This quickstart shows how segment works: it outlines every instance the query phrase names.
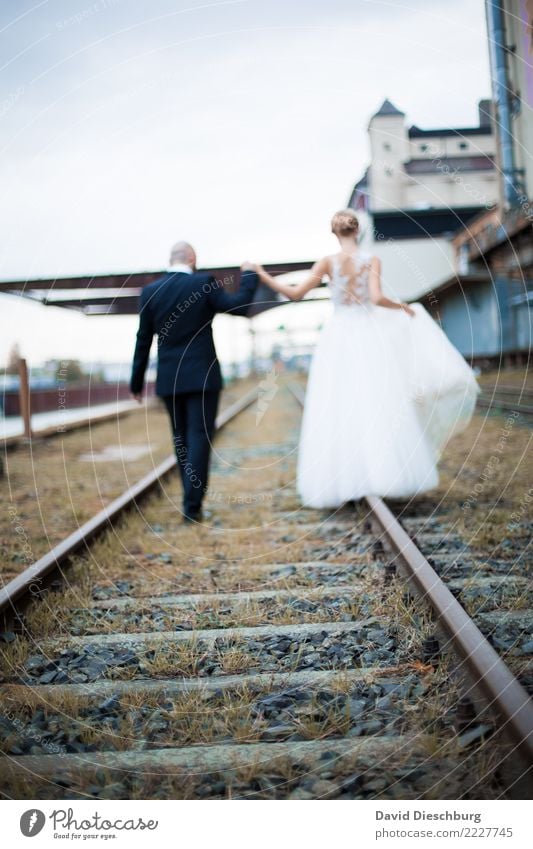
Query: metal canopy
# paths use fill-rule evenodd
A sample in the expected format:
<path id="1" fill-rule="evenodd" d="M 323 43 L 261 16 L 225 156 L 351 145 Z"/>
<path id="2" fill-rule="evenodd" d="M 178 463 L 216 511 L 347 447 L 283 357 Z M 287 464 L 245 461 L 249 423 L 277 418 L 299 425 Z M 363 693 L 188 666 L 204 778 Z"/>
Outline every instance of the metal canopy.
<path id="1" fill-rule="evenodd" d="M 53 306 L 81 311 L 88 315 L 135 315 L 138 311 L 138 299 L 141 289 L 164 274 L 165 270 L 74 277 L 44 278 L 8 281 L 0 281 L 0 293 L 9 294 L 17 294 L 48 306 Z M 212 275 L 230 291 L 237 290 L 241 274 L 239 266 L 219 266 L 199 270 Z M 261 283 L 248 314 L 252 316 L 286 302 Z M 313 263 L 309 261 L 277 263 L 265 264 L 265 268 L 272 276 L 309 269 Z"/>

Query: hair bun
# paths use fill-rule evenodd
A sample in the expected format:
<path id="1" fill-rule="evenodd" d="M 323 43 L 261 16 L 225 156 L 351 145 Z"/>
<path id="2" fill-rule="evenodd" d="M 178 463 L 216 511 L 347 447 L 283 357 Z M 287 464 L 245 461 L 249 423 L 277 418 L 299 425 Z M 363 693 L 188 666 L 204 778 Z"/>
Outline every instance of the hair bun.
<path id="1" fill-rule="evenodd" d="M 358 232 L 359 227 L 359 223 L 356 215 L 354 211 L 350 209 L 345 209 L 337 212 L 333 215 L 331 222 L 331 229 L 334 234 L 338 236 L 340 235 L 344 236 L 353 234 Z"/>

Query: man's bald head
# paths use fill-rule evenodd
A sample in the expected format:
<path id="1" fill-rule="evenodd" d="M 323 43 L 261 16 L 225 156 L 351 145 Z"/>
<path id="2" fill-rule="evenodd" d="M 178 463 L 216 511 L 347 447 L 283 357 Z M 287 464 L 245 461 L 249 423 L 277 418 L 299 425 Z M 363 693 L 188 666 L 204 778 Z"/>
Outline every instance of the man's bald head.
<path id="1" fill-rule="evenodd" d="M 188 243 L 184 241 L 179 241 L 173 245 L 170 255 L 170 265 L 181 264 L 185 264 L 189 266 L 193 269 L 196 267 L 196 254 L 192 246 Z"/>

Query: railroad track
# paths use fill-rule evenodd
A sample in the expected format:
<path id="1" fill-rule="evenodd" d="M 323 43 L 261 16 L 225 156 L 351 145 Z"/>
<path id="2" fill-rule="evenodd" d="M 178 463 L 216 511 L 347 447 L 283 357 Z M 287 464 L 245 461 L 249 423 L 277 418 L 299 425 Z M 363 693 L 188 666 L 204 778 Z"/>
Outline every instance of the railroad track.
<path id="1" fill-rule="evenodd" d="M 117 404 L 117 410 L 102 412 L 98 410 L 99 405 L 95 405 L 90 415 L 71 420 L 63 421 L 58 416 L 58 421 L 54 424 L 32 430 L 31 440 L 45 439 L 76 430 L 82 429 L 122 418 L 134 412 L 136 408 L 135 401 L 129 406 L 121 408 Z M 21 433 L 0 436 L 2 447 L 7 450 L 26 444 L 29 439 Z M 151 397 L 146 399 L 148 404 L 152 404 L 155 398 Z"/>
<path id="2" fill-rule="evenodd" d="M 457 560 L 444 553 L 430 565 L 420 550 L 444 539 L 427 516 L 405 517 L 403 529 L 382 500 L 368 497 L 366 505 L 332 512 L 301 510 L 292 486 L 301 394 L 281 387 L 270 401 L 251 408 L 256 390 L 228 411 L 220 423 L 228 425 L 217 439 L 210 492 L 214 516 L 203 528 L 181 526 L 175 505 L 180 493 L 171 458 L 11 584 L 2 593 L 0 610 L 7 619 L 16 612 L 14 630 L 5 634 L 2 735 L 4 794 L 17 798 L 496 798 L 523 794 L 527 764 L 531 762 L 533 719 L 527 694 L 437 574 L 459 583 Z M 55 586 L 59 574 L 67 588 Z"/>
<path id="3" fill-rule="evenodd" d="M 482 386 L 482 392 L 477 401 L 477 406 L 486 409 L 504 412 L 514 412 L 518 413 L 526 418 L 533 416 L 533 391 L 519 387 L 493 385 L 495 386 Z"/>

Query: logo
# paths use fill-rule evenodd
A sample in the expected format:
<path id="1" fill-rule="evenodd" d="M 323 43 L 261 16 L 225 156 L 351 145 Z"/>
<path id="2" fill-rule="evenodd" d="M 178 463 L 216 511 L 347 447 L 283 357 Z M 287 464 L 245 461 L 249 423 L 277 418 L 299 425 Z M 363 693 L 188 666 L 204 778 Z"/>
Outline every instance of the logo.
<path id="1" fill-rule="evenodd" d="M 37 809 L 30 809 L 22 814 L 20 821 L 20 828 L 23 835 L 27 837 L 33 837 L 40 833 L 45 823 L 46 819 L 45 814 L 41 811 Z"/>

